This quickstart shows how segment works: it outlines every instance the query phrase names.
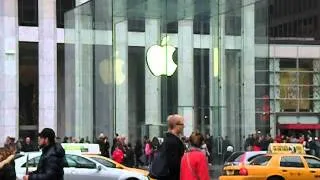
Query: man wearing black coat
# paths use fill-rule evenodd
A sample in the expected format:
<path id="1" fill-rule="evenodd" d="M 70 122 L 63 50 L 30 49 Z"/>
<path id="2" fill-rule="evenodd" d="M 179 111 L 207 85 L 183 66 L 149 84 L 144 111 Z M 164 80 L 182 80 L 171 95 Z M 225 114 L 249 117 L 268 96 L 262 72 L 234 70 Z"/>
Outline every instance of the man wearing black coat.
<path id="1" fill-rule="evenodd" d="M 63 180 L 64 173 L 63 169 L 65 160 L 65 152 L 61 145 L 60 144 L 55 142 L 55 134 L 53 130 L 49 128 L 44 128 L 40 134 L 39 135 L 39 144 L 41 149 L 42 147 L 42 154 L 40 158 L 37 170 L 23 177 L 24 180 Z"/>
<path id="2" fill-rule="evenodd" d="M 164 138 L 163 147 L 165 147 L 164 151 L 166 155 L 167 162 L 169 169 L 169 175 L 166 177 L 162 177 L 158 179 L 163 180 L 179 180 L 180 178 L 180 171 L 181 159 L 184 153 L 185 149 L 185 147 L 183 143 L 179 137 L 183 131 L 184 127 L 184 120 L 182 116 L 176 114 L 174 115 L 170 115 L 168 118 L 168 133 L 166 133 L 166 137 Z"/>

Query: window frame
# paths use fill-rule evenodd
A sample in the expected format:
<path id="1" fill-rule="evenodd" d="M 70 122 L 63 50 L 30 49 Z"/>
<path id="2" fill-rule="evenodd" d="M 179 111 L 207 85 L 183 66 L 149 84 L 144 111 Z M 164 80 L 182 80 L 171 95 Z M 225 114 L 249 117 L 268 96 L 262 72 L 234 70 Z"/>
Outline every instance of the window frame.
<path id="1" fill-rule="evenodd" d="M 315 169 L 320 169 L 320 159 L 312 157 L 306 156 L 304 156 L 304 158 L 307 164 L 308 168 Z M 317 161 L 318 161 L 319 165 L 318 167 L 310 167 L 309 163 L 307 159 L 311 159 Z"/>
<path id="2" fill-rule="evenodd" d="M 271 160 L 272 158 L 272 156 L 270 155 L 259 154 L 254 156 L 252 157 L 254 158 L 251 157 L 250 165 L 259 166 L 267 166 Z M 257 159 L 258 159 L 260 158 L 265 158 L 265 159 L 264 163 L 256 164 L 253 162 Z"/>
<path id="3" fill-rule="evenodd" d="M 95 169 L 97 168 L 97 164 L 89 159 L 78 155 L 68 154 L 66 154 L 65 157 L 67 163 L 69 168 L 78 168 L 91 169 Z M 79 159 L 80 157 L 82 160 L 86 160 L 88 162 L 92 163 L 91 165 L 83 163 L 79 163 L 79 161 L 77 159 Z M 71 166 L 70 165 L 68 161 L 68 159 L 69 159 L 75 162 L 76 163 L 75 167 Z M 91 167 L 89 166 L 94 165 Z M 78 158 L 76 159 L 74 158 Z"/>
<path id="4" fill-rule="evenodd" d="M 102 158 L 96 157 L 89 157 L 92 159 L 95 161 L 96 161 L 106 167 L 111 168 L 117 168 L 116 164 L 115 164 L 110 161 L 106 160 Z M 104 162 L 106 162 L 106 163 L 111 165 L 109 166 L 110 165 L 106 166 Z"/>
<path id="5" fill-rule="evenodd" d="M 304 163 L 301 157 L 299 156 L 282 156 L 281 158 L 280 156 L 279 167 L 284 168 L 306 168 Z M 301 163 L 299 164 L 303 166 L 297 166 L 289 165 L 291 166 L 287 165 L 283 165 L 281 164 L 285 162 L 283 162 L 281 161 L 285 158 L 292 158 L 290 159 L 294 158 L 298 158 L 301 162 L 290 162 L 290 161 L 286 163 Z"/>

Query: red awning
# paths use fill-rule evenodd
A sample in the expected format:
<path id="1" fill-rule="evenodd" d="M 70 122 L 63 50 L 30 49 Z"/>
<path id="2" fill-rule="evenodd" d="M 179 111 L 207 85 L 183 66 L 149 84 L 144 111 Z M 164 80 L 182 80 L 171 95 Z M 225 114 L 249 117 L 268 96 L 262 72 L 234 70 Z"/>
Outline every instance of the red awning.
<path id="1" fill-rule="evenodd" d="M 279 124 L 278 127 L 280 129 L 288 129 L 303 130 L 320 129 L 320 124 Z"/>

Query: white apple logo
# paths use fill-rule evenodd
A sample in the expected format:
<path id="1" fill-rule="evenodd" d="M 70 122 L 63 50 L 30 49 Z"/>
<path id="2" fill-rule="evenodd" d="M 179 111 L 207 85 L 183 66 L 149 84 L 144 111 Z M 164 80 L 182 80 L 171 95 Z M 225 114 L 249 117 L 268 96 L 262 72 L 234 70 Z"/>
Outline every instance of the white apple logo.
<path id="1" fill-rule="evenodd" d="M 112 61 L 106 59 L 102 60 L 99 64 L 99 73 L 102 80 L 104 84 L 108 84 L 112 83 L 112 74 L 109 72 L 114 72 L 115 77 L 116 85 L 120 85 L 124 82 L 125 78 L 125 75 L 123 71 L 123 67 L 124 63 L 123 60 L 122 60 L 116 56 L 117 57 L 114 61 L 114 68 L 112 68 Z"/>
<path id="2" fill-rule="evenodd" d="M 172 76 L 173 74 L 176 70 L 177 66 L 174 62 L 172 58 L 173 55 L 176 49 L 172 46 L 168 45 L 168 43 L 169 37 L 164 37 L 161 42 L 161 46 L 157 45 L 154 45 L 150 47 L 147 51 L 147 64 L 152 74 L 156 76 L 164 75 L 168 76 Z"/>

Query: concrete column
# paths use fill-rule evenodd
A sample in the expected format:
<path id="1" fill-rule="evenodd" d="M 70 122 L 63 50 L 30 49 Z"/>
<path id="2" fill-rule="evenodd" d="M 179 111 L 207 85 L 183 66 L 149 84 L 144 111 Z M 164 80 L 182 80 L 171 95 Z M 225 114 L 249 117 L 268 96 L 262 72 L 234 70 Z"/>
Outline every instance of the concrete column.
<path id="1" fill-rule="evenodd" d="M 226 103 L 227 98 L 227 94 L 226 90 L 227 90 L 226 76 L 228 72 L 226 68 L 226 62 L 225 57 L 226 59 L 225 53 L 226 55 L 225 48 L 225 8 L 226 10 L 225 4 L 225 0 L 220 0 L 219 3 L 219 17 L 218 17 L 220 22 L 219 27 L 219 33 L 218 33 L 220 37 L 219 48 L 220 48 L 218 53 L 220 54 L 219 58 L 220 62 L 220 84 L 219 91 L 220 111 L 220 115 L 218 120 L 220 121 L 220 126 L 217 130 L 217 135 L 221 135 L 222 137 L 226 137 L 228 131 L 227 124 L 227 101 Z"/>
<path id="2" fill-rule="evenodd" d="M 183 115 L 185 119 L 185 124 L 184 135 L 189 136 L 195 127 L 194 116 L 194 84 L 193 86 L 194 78 L 194 74 L 193 59 L 194 55 L 193 42 L 193 18 L 187 18 L 178 22 L 178 110 L 179 114 Z"/>
<path id="3" fill-rule="evenodd" d="M 316 99 L 316 98 L 320 98 L 320 86 L 319 88 L 320 82 L 320 74 L 318 73 L 314 73 L 313 76 L 313 83 L 315 86 L 313 88 L 313 98 Z M 318 72 L 320 72 L 320 60 L 318 59 L 314 59 L 313 62 L 313 71 Z M 319 113 L 320 111 L 320 101 L 318 100 L 314 100 L 313 102 L 314 112 L 315 112 Z"/>
<path id="4" fill-rule="evenodd" d="M 271 98 L 270 104 L 271 112 L 281 112 L 279 97 L 280 99 L 280 92 L 279 88 L 280 84 L 280 74 L 276 72 L 280 71 L 280 59 L 276 58 L 274 58 L 270 60 L 269 68 L 270 72 L 271 72 L 269 76 L 270 81 L 270 85 L 271 84 L 277 85 L 270 88 L 270 100 Z M 271 127 L 270 133 L 272 137 L 275 137 L 277 133 L 276 125 L 277 123 L 277 118 L 275 114 L 271 114 L 270 117 L 270 129 Z"/>
<path id="5" fill-rule="evenodd" d="M 18 66 L 19 68 L 18 41 L 18 1 L 10 0 L 2 0 L 0 3 L 0 64 L 0 81 L 1 79 L 0 90 L 1 95 L 0 98 L 1 103 L 0 110 L 0 147 L 7 136 L 18 137 L 19 129 L 19 121 L 18 117 L 19 113 L 19 88 L 18 84 L 19 80 L 19 73 Z"/>
<path id="6" fill-rule="evenodd" d="M 74 120 L 75 124 L 71 127 L 74 128 L 74 136 L 78 138 L 87 138 L 92 139 L 93 135 L 93 102 L 92 104 L 93 96 L 93 89 L 92 84 L 93 79 L 92 70 L 93 54 L 92 49 L 94 37 L 93 34 L 93 18 L 91 12 L 86 12 L 87 7 L 83 7 L 88 5 L 78 7 L 75 11 L 75 16 L 76 21 L 75 28 L 76 33 L 75 38 L 76 38 L 75 47 L 75 118 Z M 77 1 L 77 5 L 83 2 L 81 1 Z"/>
<path id="7" fill-rule="evenodd" d="M 128 53 L 128 22 L 126 18 L 126 0 L 118 0 L 114 2 L 114 8 L 119 10 L 118 16 L 114 18 L 114 27 L 113 31 L 115 38 L 113 44 L 114 48 L 114 52 L 113 56 L 114 60 L 113 62 L 115 66 L 114 69 L 115 87 L 116 97 L 115 101 L 116 107 L 116 115 L 115 120 L 116 128 L 116 132 L 120 135 L 130 138 L 128 137 L 129 131 L 129 127 L 128 119 L 129 121 L 128 112 Z"/>
<path id="8" fill-rule="evenodd" d="M 242 135 L 247 135 L 251 133 L 255 132 L 255 0 L 243 0 L 242 9 L 242 30 L 243 34 L 242 38 L 243 44 L 242 50 L 243 70 L 243 84 L 242 111 Z"/>
<path id="9" fill-rule="evenodd" d="M 221 76 L 220 71 L 220 42 L 221 42 L 219 38 L 219 28 L 223 28 L 220 26 L 219 19 L 219 4 L 218 0 L 213 0 L 215 1 L 211 1 L 211 13 L 212 17 L 210 21 L 210 37 L 211 35 L 210 41 L 209 64 L 210 64 L 209 71 L 209 79 L 210 83 L 209 84 L 210 107 L 210 134 L 216 137 L 222 133 L 220 133 L 221 129 L 220 102 L 219 96 L 220 94 L 220 80 L 219 80 Z"/>
<path id="10" fill-rule="evenodd" d="M 114 31 L 116 39 L 114 43 L 115 47 L 114 59 L 115 67 L 114 72 L 115 70 L 116 97 L 116 132 L 120 135 L 128 137 L 128 81 L 128 28 L 127 19 L 114 25 L 115 26 Z M 124 76 L 124 80 L 118 81 L 116 79 L 122 79 L 121 76 Z M 116 83 L 120 81 L 122 83 Z"/>
<path id="11" fill-rule="evenodd" d="M 161 81 L 160 77 L 154 76 L 150 71 L 148 66 L 145 61 L 145 124 L 150 125 L 149 130 L 149 137 L 151 138 L 157 136 L 159 136 L 161 120 Z M 146 44 L 145 47 L 145 53 L 146 55 L 149 48 L 154 45 L 160 45 L 160 19 L 146 19 L 145 23 L 146 27 L 145 34 L 146 32 L 145 39 Z M 151 11 L 153 7 L 158 7 L 154 4 L 159 2 L 158 0 L 148 0 L 148 10 Z"/>
<path id="12" fill-rule="evenodd" d="M 75 110 L 76 106 L 75 99 L 75 66 L 76 58 L 75 54 L 76 44 L 75 40 L 78 35 L 77 31 L 76 30 L 76 24 L 78 23 L 75 23 L 75 27 L 71 28 L 71 26 L 69 26 L 74 18 L 76 17 L 77 8 L 72 11 L 68 12 L 68 16 L 65 21 L 64 37 L 65 43 L 65 72 L 69 72 L 64 75 L 65 81 L 65 119 L 64 123 L 63 121 L 64 127 L 64 132 L 60 135 L 63 136 L 74 136 L 75 134 L 75 130 L 74 126 L 75 122 Z"/>
<path id="13" fill-rule="evenodd" d="M 38 2 L 39 20 L 39 83 L 39 131 L 46 127 L 53 128 L 56 132 L 57 128 L 57 63 L 57 59 L 56 28 L 56 0 L 47 0 L 45 1 L 41 0 Z"/>

